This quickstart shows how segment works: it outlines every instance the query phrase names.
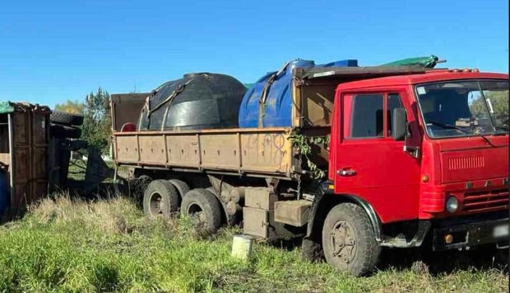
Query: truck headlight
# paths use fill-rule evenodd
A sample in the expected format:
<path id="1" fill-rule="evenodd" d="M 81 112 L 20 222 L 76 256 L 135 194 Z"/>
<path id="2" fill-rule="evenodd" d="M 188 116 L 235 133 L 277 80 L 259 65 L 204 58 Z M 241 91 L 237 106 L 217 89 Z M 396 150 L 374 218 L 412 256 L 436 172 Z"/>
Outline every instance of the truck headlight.
<path id="1" fill-rule="evenodd" d="M 456 212 L 459 206 L 459 203 L 456 197 L 452 196 L 448 198 L 446 204 L 446 209 L 449 213 L 453 213 Z"/>

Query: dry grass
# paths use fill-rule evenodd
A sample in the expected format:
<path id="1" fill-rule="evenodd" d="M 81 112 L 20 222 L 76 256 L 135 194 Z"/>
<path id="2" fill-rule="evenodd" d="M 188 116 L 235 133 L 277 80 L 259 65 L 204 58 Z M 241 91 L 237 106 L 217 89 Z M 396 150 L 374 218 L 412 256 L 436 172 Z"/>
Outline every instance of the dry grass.
<path id="1" fill-rule="evenodd" d="M 110 201 L 99 200 L 93 203 L 89 203 L 84 200 L 78 199 L 73 200 L 67 195 L 57 197 L 55 201 L 48 198 L 41 201 L 38 205 L 33 207 L 29 210 L 33 220 L 40 224 L 47 224 L 51 223 L 60 224 L 68 222 L 81 223 L 86 230 L 98 230 L 105 233 L 121 234 L 130 232 L 133 228 L 133 221 L 142 216 L 140 211 L 128 200 L 123 198 L 116 198 Z"/>
<path id="2" fill-rule="evenodd" d="M 88 202 L 81 200 L 73 200 L 67 196 L 60 196 L 54 200 L 46 199 L 39 204 L 30 208 L 29 213 L 21 220 L 0 227 L 0 292 L 508 292 L 508 276 L 506 272 L 493 268 L 482 270 L 476 268 L 456 269 L 452 272 L 434 273 L 427 264 L 419 261 L 406 268 L 389 267 L 368 278 L 353 278 L 339 273 L 322 263 L 312 264 L 301 260 L 299 249 L 289 251 L 267 245 L 255 244 L 253 258 L 247 263 L 230 258 L 231 236 L 239 230 L 224 230 L 213 238 L 200 238 L 194 233 L 190 222 L 185 219 L 151 220 L 144 218 L 140 210 L 127 199 L 117 198 Z"/>

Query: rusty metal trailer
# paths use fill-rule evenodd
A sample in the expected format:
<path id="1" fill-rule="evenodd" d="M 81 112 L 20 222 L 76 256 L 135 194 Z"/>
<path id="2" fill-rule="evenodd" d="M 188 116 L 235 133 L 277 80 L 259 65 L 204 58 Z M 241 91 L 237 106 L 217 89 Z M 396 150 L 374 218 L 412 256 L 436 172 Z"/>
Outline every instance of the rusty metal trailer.
<path id="1" fill-rule="evenodd" d="M 26 103 L 16 103 L 8 102 L 0 102 L 0 164 L 6 175 L 6 179 L 10 188 L 10 205 L 14 207 L 20 207 L 32 203 L 47 194 L 48 186 L 48 153 L 50 137 L 49 136 L 49 116 L 51 112 L 48 107 Z"/>
<path id="2" fill-rule="evenodd" d="M 2 187 L 0 193 L 0 217 L 7 207 L 11 207 L 15 211 L 24 210 L 26 206 L 34 203 L 49 194 L 67 189 L 67 180 L 70 155 L 71 151 L 84 148 L 85 142 L 76 139 L 82 134 L 77 124 L 83 124 L 83 116 L 56 111 L 51 111 L 49 107 L 36 104 L 2 101 L 0 105 L 0 178 Z M 98 182 L 87 181 L 87 187 L 94 187 Z M 95 171 L 89 168 L 88 173 Z"/>

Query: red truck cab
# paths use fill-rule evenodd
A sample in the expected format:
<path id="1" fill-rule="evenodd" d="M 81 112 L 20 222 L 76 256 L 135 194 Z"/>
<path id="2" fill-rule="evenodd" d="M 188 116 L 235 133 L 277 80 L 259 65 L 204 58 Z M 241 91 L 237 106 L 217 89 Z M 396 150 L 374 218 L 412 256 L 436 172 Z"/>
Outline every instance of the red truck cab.
<path id="1" fill-rule="evenodd" d="M 387 77 L 344 83 L 337 87 L 331 135 L 331 157 L 329 171 L 329 184 L 324 191 L 338 195 L 348 195 L 363 203 L 376 229 L 376 236 L 381 245 L 402 247 L 419 246 L 428 233 L 432 230 L 433 248 L 437 250 L 466 247 L 482 244 L 507 242 L 508 232 L 508 205 L 509 201 L 508 182 L 509 166 L 508 149 L 508 74 L 481 73 L 476 71 L 436 70 L 422 74 Z M 385 226 L 408 222 L 419 223 L 410 238 L 416 241 L 402 241 L 385 234 Z"/>

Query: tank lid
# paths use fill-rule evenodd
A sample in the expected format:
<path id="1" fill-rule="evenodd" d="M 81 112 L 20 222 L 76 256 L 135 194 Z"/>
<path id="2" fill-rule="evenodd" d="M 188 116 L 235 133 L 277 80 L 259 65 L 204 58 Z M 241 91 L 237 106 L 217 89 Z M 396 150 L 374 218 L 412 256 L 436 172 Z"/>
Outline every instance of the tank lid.
<path id="1" fill-rule="evenodd" d="M 183 78 L 190 78 L 195 77 L 201 75 L 212 75 L 212 73 L 206 72 L 194 72 L 190 73 L 187 73 L 183 75 Z"/>

